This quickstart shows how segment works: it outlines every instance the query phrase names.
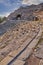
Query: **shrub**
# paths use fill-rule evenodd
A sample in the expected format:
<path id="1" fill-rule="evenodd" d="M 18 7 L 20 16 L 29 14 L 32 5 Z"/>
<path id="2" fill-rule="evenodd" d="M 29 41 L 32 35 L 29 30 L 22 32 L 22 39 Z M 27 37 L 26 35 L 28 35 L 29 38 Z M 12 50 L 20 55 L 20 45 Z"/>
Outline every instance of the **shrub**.
<path id="1" fill-rule="evenodd" d="M 5 19 L 6 21 L 6 17 L 2 17 L 4 18 L 0 17 L 0 23 L 4 21 Z"/>

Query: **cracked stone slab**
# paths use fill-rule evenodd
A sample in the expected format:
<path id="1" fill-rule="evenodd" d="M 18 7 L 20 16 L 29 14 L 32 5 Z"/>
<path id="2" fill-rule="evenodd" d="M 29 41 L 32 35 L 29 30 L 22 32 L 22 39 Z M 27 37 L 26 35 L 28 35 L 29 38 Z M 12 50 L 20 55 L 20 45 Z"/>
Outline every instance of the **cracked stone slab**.
<path id="1" fill-rule="evenodd" d="M 40 49 L 36 52 L 34 53 L 36 57 L 41 58 L 43 59 L 43 48 Z"/>
<path id="2" fill-rule="evenodd" d="M 39 63 L 39 65 L 43 65 L 43 60 L 41 59 Z"/>
<path id="3" fill-rule="evenodd" d="M 24 65 L 25 63 L 25 61 L 19 60 L 17 59 L 16 61 L 9 65 Z"/>
<path id="4" fill-rule="evenodd" d="M 28 47 L 18 58 L 20 60 L 25 60 L 32 54 L 33 50 Z"/>

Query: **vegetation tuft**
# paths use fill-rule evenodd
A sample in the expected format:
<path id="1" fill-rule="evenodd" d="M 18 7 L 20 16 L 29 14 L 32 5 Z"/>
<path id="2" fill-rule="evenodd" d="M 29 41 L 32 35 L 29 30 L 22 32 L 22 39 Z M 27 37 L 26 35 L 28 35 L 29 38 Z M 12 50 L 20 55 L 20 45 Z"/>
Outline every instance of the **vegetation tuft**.
<path id="1" fill-rule="evenodd" d="M 1 23 L 6 20 L 6 17 L 0 17 L 0 23 Z"/>

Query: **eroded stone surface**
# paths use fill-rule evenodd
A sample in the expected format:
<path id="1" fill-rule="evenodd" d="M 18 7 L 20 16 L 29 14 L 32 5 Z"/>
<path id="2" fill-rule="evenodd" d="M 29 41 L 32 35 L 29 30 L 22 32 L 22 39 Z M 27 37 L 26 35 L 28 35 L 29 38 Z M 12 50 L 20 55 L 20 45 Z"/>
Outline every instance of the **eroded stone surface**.
<path id="1" fill-rule="evenodd" d="M 42 58 L 43 60 L 43 39 L 42 37 L 39 41 L 39 43 L 36 49 L 35 56 L 39 58 Z M 42 34 L 42 36 L 43 36 L 43 35 Z"/>
<path id="2" fill-rule="evenodd" d="M 9 65 L 24 65 L 25 63 L 25 61 L 19 60 L 17 59 L 16 61 Z"/>
<path id="3" fill-rule="evenodd" d="M 18 49 L 18 48 L 20 48 L 21 46 L 23 47 L 23 46 L 26 46 L 28 42 L 29 43 L 29 41 L 31 41 L 31 39 L 33 39 L 33 37 L 35 37 L 39 31 L 39 27 L 38 24 L 36 22 L 29 22 L 27 21 L 27 22 L 20 22 L 20 23 L 16 24 L 16 27 L 14 28 L 14 26 L 10 29 L 6 33 L 0 37 L 0 57 L 1 59 L 5 58 L 7 54 L 9 54 L 11 52 Z M 8 23 L 6 24 L 5 22 L 3 25 L 7 26 Z M 10 22 L 11 24 L 13 24 L 13 22 Z M 29 40 L 26 42 L 27 39 Z M 35 23 L 36 23 L 36 24 Z M 24 43 L 25 42 L 25 43 Z M 2 58 L 1 57 L 2 57 Z"/>
<path id="4" fill-rule="evenodd" d="M 39 65 L 43 65 L 43 60 L 40 60 Z"/>

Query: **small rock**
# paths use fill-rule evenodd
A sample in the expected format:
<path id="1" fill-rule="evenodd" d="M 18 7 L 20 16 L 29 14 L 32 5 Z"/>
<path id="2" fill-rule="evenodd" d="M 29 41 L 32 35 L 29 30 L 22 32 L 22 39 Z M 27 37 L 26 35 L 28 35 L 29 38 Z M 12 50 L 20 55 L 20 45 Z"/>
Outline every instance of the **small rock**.
<path id="1" fill-rule="evenodd" d="M 39 65 L 43 65 L 43 60 L 40 60 Z"/>

